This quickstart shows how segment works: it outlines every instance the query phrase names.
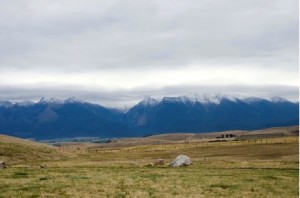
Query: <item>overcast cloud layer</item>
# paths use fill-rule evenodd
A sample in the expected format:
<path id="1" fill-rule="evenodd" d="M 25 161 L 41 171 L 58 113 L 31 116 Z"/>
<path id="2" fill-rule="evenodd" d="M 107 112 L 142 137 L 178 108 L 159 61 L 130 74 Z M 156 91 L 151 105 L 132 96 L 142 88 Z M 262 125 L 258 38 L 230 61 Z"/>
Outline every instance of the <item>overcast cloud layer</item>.
<path id="1" fill-rule="evenodd" d="M 48 0 L 41 1 L 31 0 L 0 0 L 0 100 L 35 100 L 41 96 L 63 98 L 73 96 L 94 102 L 115 106 L 132 104 L 147 95 L 154 97 L 209 93 L 236 94 L 264 97 L 280 96 L 292 100 L 298 100 L 298 53 L 299 36 L 298 0 L 202 0 L 198 1 L 190 0 L 183 1 L 171 0 L 130 0 Z"/>

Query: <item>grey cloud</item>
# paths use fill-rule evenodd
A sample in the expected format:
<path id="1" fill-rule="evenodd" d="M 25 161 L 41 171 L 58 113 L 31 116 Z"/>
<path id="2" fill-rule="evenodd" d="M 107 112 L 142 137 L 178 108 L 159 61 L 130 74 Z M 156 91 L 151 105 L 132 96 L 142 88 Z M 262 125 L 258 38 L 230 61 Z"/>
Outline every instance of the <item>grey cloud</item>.
<path id="1" fill-rule="evenodd" d="M 47 1 L 25 0 L 0 0 L 0 72 L 26 70 L 39 74 L 58 74 L 63 71 L 71 75 L 85 73 L 101 72 L 105 70 L 112 70 L 111 74 L 122 75 L 123 70 L 142 70 L 164 71 L 175 68 L 184 70 L 187 66 L 192 65 L 194 69 L 204 70 L 209 67 L 214 67 L 216 72 L 222 66 L 234 73 L 236 67 L 256 68 L 258 73 L 261 69 L 277 69 L 280 80 L 296 81 L 280 75 L 280 71 L 298 72 L 299 17 L 298 19 L 299 8 L 297 0 L 250 0 L 203 0 L 199 1 L 189 0 L 185 1 L 169 0 L 162 1 L 156 0 L 77 0 L 67 1 L 55 0 Z M 56 87 L 49 85 L 8 86 L 0 85 L 0 100 L 38 100 L 42 97 L 55 97 L 63 99 L 73 96 L 92 102 L 113 106 L 133 105 L 145 96 L 158 97 L 214 93 L 264 97 L 280 96 L 294 101 L 298 101 L 298 87 L 278 85 L 252 85 L 249 81 L 249 85 L 211 86 L 182 84 L 167 87 L 162 83 L 160 88 L 146 87 L 113 90 L 108 87 L 93 89 L 63 85 Z M 141 75 L 148 73 L 136 72 Z"/>
<path id="2" fill-rule="evenodd" d="M 172 68 L 177 67 L 184 67 L 189 64 L 210 66 L 219 65 L 254 65 L 264 67 L 275 67 L 296 71 L 298 67 L 298 1 L 294 0 L 283 1 L 277 0 L 272 2 L 259 0 L 251 1 L 232 0 L 222 1 L 204 0 L 200 1 L 143 1 L 95 1 L 47 1 L 39 2 L 30 0 L 24 1 L 2 1 L 0 3 L 0 70 L 9 68 L 24 69 L 70 71 L 75 72 L 84 70 L 123 69 L 129 68 L 140 69 L 154 69 L 160 67 Z"/>

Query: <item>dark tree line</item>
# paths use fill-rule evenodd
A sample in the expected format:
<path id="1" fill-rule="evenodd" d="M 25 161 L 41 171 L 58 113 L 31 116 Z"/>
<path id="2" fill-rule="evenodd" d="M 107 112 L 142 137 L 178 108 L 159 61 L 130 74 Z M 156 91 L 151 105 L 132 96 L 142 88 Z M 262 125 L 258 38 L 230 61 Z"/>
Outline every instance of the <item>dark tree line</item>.
<path id="1" fill-rule="evenodd" d="M 216 138 L 232 138 L 237 136 L 233 134 L 224 134 L 226 135 L 223 134 L 220 136 Z"/>

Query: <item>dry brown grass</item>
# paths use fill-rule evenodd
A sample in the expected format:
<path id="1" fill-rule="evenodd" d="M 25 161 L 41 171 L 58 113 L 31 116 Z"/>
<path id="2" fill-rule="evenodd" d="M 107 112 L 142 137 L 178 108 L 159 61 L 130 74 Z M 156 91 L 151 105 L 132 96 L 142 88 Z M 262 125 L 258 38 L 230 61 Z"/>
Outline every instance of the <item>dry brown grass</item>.
<path id="1" fill-rule="evenodd" d="M 164 134 L 151 136 L 143 138 L 122 138 L 109 143 L 102 143 L 98 144 L 88 143 L 69 143 L 63 144 L 64 147 L 68 147 L 84 149 L 89 148 L 111 148 L 130 147 L 148 145 L 157 145 L 180 144 L 187 142 L 192 143 L 202 143 L 204 142 L 220 140 L 216 138 L 226 134 L 232 134 L 237 135 L 237 138 L 228 138 L 222 139 L 230 141 L 235 139 L 239 139 L 238 137 L 242 135 L 244 140 L 251 139 L 257 135 L 259 135 L 259 138 L 284 137 L 297 136 L 297 131 L 299 131 L 299 126 L 293 126 L 291 127 L 277 127 L 259 130 L 249 131 L 239 131 L 241 130 L 207 133 L 182 133 Z"/>
<path id="2" fill-rule="evenodd" d="M 20 163 L 29 162 L 39 163 L 44 161 L 55 160 L 61 160 L 59 159 L 65 158 L 71 154 L 65 154 L 60 151 L 59 148 L 52 146 L 44 144 L 31 141 L 4 135 L 0 135 L 0 160 L 4 161 L 9 165 Z"/>
<path id="3" fill-rule="evenodd" d="M 93 145 L 87 144 L 78 150 L 77 144 L 65 147 L 61 150 L 38 144 L 31 143 L 23 145 L 19 142 L 19 147 L 25 148 L 23 155 L 30 151 L 33 156 L 37 154 L 44 155 L 43 162 L 47 167 L 42 169 L 36 164 L 40 162 L 39 158 L 31 157 L 29 161 L 23 161 L 8 168 L 0 170 L 0 197 L 143 197 L 250 197 L 298 197 L 299 191 L 299 152 L 298 137 L 277 138 L 257 140 L 225 142 L 194 142 L 187 144 L 180 142 L 170 144 L 148 145 L 135 145 L 119 147 L 98 148 Z M 192 158 L 193 165 L 180 168 L 170 168 L 167 164 L 162 166 L 144 166 L 162 157 L 169 164 L 178 154 L 185 154 Z M 51 152 L 49 156 L 68 156 L 67 158 L 47 159 L 47 152 Z M 41 153 L 37 148 L 50 149 Z M 17 142 L 13 142 L 11 146 L 15 146 Z M 5 155 L 12 151 L 8 149 Z M 96 150 L 88 151 L 87 148 Z M 29 168 L 29 164 L 35 164 Z M 6 149 L 9 147 L 1 147 Z"/>

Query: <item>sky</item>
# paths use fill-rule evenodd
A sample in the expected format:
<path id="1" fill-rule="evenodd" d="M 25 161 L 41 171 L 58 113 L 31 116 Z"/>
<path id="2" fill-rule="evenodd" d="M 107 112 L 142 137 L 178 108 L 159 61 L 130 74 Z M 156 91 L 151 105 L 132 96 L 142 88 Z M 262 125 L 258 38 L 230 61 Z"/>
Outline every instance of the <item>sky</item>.
<path id="1" fill-rule="evenodd" d="M 158 98 L 169 96 L 212 94 L 237 95 L 261 97 L 268 98 L 276 96 L 298 102 L 299 82 L 299 0 L 163 0 L 45 0 L 41 1 L 31 0 L 0 0 L 0 100 L 20 101 L 25 100 L 37 101 L 42 97 L 64 99 L 71 97 L 110 106 L 132 105 L 147 96 Z"/>

